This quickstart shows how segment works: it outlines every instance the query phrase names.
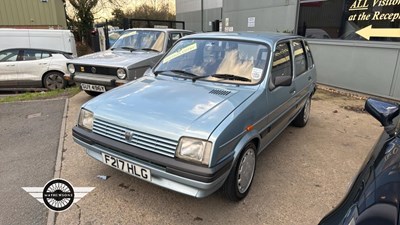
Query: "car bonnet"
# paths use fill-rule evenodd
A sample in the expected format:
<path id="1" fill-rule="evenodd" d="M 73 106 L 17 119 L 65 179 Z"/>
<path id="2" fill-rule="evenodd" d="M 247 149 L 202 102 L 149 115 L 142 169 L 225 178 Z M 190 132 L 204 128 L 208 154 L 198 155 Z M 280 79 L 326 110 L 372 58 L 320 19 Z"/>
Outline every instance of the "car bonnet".
<path id="1" fill-rule="evenodd" d="M 237 107 L 254 93 L 255 89 L 242 89 L 234 88 L 230 89 L 204 84 L 209 82 L 196 82 L 177 80 L 170 77 L 164 78 L 144 77 L 126 85 L 103 94 L 87 103 L 84 107 L 94 112 L 95 118 L 117 125 L 142 132 L 176 140 L 183 136 L 190 136 L 204 139 L 208 139 L 213 130 Z"/>
<path id="2" fill-rule="evenodd" d="M 111 51 L 110 49 L 106 51 L 100 52 L 87 55 L 77 58 L 71 61 L 71 63 L 80 64 L 91 65 L 104 66 L 123 67 L 127 67 L 133 64 L 159 56 L 161 53 L 152 52 L 148 51 L 137 51 L 131 52 L 127 50 L 115 50 Z M 157 61 L 155 60 L 153 64 Z"/>

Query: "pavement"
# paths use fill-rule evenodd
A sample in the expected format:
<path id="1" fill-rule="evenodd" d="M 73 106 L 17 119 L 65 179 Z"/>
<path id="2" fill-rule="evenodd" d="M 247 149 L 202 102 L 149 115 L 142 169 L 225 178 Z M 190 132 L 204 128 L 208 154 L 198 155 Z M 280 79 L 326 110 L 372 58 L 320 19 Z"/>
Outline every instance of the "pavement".
<path id="1" fill-rule="evenodd" d="M 201 224 L 257 224 L 304 225 L 317 224 L 321 218 L 336 206 L 345 194 L 352 179 L 357 173 L 362 163 L 383 129 L 375 119 L 358 109 L 362 107 L 363 101 L 344 98 L 317 93 L 312 102 L 311 117 L 305 128 L 288 127 L 267 149 L 258 156 L 255 179 L 249 194 L 244 200 L 238 203 L 228 202 L 219 191 L 201 200 L 170 191 L 135 178 L 112 168 L 87 156 L 83 148 L 75 143 L 72 138 L 72 127 L 76 124 L 80 105 L 92 98 L 82 92 L 70 99 L 66 125 L 61 177 L 80 187 L 94 187 L 96 188 L 67 211 L 56 214 L 56 224 Z M 98 175 L 108 176 L 107 180 L 99 179 Z"/>
<path id="2" fill-rule="evenodd" d="M 65 106 L 65 99 L 58 99 L 54 100 L 34 101 L 28 102 L 6 103 L 0 103 L 0 192 L 2 199 L 0 202 L 0 224 L 5 224 L 9 225 L 16 224 L 46 224 L 48 211 L 47 208 L 22 189 L 22 187 L 43 187 L 47 182 L 53 178 L 58 147 L 61 124 Z"/>

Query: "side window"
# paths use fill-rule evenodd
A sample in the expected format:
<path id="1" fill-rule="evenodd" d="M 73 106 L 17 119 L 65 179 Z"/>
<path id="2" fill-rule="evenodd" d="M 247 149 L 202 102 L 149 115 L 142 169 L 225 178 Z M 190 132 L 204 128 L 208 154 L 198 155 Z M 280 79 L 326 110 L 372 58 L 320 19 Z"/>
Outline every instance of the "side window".
<path id="1" fill-rule="evenodd" d="M 174 43 L 181 38 L 181 34 L 179 33 L 171 33 L 169 36 L 168 46 L 167 47 L 168 49 L 171 48 Z"/>
<path id="2" fill-rule="evenodd" d="M 50 52 L 43 51 L 41 55 L 41 59 L 43 59 L 51 57 L 51 56 Z"/>
<path id="3" fill-rule="evenodd" d="M 311 69 L 313 67 L 314 63 L 313 58 L 311 52 L 311 51 L 307 42 L 305 42 L 305 46 L 307 55 L 307 60 L 308 68 Z"/>
<path id="4" fill-rule="evenodd" d="M 41 59 L 41 55 L 42 51 L 35 50 L 31 50 L 27 49 L 28 50 L 24 50 L 22 60 L 24 61 L 28 61 Z"/>
<path id="5" fill-rule="evenodd" d="M 292 62 L 290 50 L 289 43 L 285 42 L 286 43 L 280 43 L 278 44 L 274 53 L 271 74 L 271 80 L 273 84 L 277 76 L 292 76 Z"/>
<path id="6" fill-rule="evenodd" d="M 179 33 L 171 33 L 170 37 L 171 35 L 171 40 L 174 42 L 181 38 L 181 34 Z"/>
<path id="7" fill-rule="evenodd" d="M 19 50 L 7 50 L 0 52 L 0 62 L 8 62 L 17 61 L 18 56 L 19 52 Z"/>
<path id="8" fill-rule="evenodd" d="M 302 42 L 297 40 L 292 42 L 293 51 L 294 55 L 295 69 L 295 76 L 298 76 L 305 72 L 307 70 L 307 66 L 306 55 Z"/>

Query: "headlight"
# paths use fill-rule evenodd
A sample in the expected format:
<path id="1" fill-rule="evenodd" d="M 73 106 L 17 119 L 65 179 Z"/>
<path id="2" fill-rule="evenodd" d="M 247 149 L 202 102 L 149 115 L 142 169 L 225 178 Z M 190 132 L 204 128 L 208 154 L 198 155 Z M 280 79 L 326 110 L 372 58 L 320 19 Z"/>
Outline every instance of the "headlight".
<path id="1" fill-rule="evenodd" d="M 78 125 L 81 127 L 82 127 L 91 131 L 93 128 L 93 120 L 94 114 L 91 112 L 87 110 L 83 109 L 82 108 L 79 117 Z"/>
<path id="2" fill-rule="evenodd" d="M 120 79 L 125 79 L 127 76 L 125 69 L 119 68 L 117 71 L 117 77 Z"/>
<path id="3" fill-rule="evenodd" d="M 187 160 L 196 162 L 207 165 L 209 164 L 212 143 L 210 142 L 198 139 L 186 137 L 182 137 L 177 148 L 176 155 L 179 158 Z"/>
<path id="4" fill-rule="evenodd" d="M 68 70 L 71 74 L 75 73 L 75 68 L 74 64 L 68 64 L 67 68 L 68 66 Z"/>

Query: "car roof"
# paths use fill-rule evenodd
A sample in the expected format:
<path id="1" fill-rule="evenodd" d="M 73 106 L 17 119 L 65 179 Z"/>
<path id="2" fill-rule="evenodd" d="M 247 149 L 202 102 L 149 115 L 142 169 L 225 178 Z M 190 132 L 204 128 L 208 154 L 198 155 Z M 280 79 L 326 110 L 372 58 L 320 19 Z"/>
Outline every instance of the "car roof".
<path id="1" fill-rule="evenodd" d="M 305 39 L 302 36 L 283 33 L 269 32 L 210 32 L 208 33 L 203 33 L 191 34 L 193 35 L 183 37 L 182 39 L 192 39 L 196 38 L 203 39 L 218 39 L 241 40 L 245 40 L 265 43 L 269 45 L 274 48 L 274 47 L 276 43 L 282 40 L 293 39 Z"/>
<path id="2" fill-rule="evenodd" d="M 71 54 L 73 53 L 58 50 L 50 49 L 34 48 L 30 48 L 23 47 L 19 48 L 14 48 L 4 49 L 0 50 L 0 51 L 15 50 L 34 50 L 43 51 L 47 51 L 54 54 Z"/>
<path id="3" fill-rule="evenodd" d="M 133 30 L 144 30 L 159 31 L 176 31 L 183 32 L 181 31 L 188 32 L 194 32 L 190 30 L 179 29 L 167 28 L 131 28 L 124 31 Z"/>

